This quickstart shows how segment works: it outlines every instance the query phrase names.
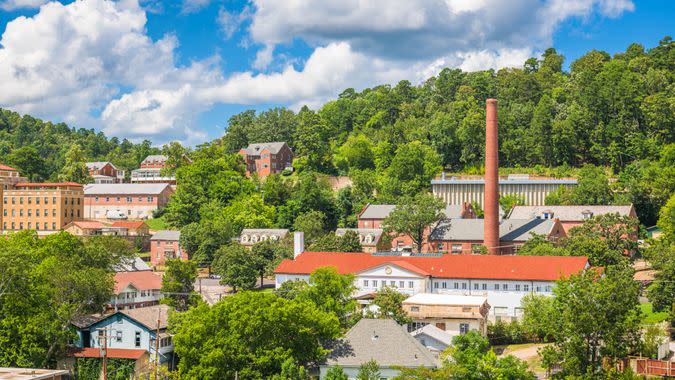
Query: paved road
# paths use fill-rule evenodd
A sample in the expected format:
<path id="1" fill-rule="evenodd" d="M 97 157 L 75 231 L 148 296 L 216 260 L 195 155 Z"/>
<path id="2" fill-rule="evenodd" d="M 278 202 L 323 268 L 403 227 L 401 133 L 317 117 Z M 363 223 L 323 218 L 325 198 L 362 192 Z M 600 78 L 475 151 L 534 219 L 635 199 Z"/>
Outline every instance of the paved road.
<path id="1" fill-rule="evenodd" d="M 231 294 L 232 290 L 229 286 L 220 285 L 220 279 L 215 279 L 204 277 L 196 279 L 195 286 L 195 290 L 201 294 L 203 299 L 210 305 L 212 305 L 220 300 L 221 298 Z M 274 286 L 274 279 L 265 278 L 263 284 L 267 287 Z M 259 281 L 258 281 L 256 286 L 260 286 Z"/>

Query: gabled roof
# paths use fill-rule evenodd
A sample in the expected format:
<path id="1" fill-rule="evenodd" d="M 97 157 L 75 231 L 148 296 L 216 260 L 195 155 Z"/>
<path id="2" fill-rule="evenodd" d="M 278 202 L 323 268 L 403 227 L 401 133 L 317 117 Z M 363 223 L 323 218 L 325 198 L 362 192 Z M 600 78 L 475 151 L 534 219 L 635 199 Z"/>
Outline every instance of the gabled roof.
<path id="1" fill-rule="evenodd" d="M 161 304 L 152 306 L 139 308 L 122 310 L 118 312 L 123 314 L 133 319 L 147 327 L 149 330 L 153 330 L 157 329 L 158 319 L 159 317 L 159 329 L 165 329 L 168 325 L 168 318 L 169 306 L 164 304 Z"/>
<path id="2" fill-rule="evenodd" d="M 247 154 L 252 155 L 259 155 L 260 151 L 266 148 L 270 151 L 271 154 L 276 154 L 282 149 L 284 145 L 288 145 L 284 142 L 269 142 L 267 143 L 256 143 L 250 144 L 245 148 L 241 150 Z"/>
<path id="3" fill-rule="evenodd" d="M 163 155 L 148 155 L 143 161 L 143 162 L 154 161 L 165 161 L 168 159 L 167 156 Z"/>
<path id="4" fill-rule="evenodd" d="M 593 216 L 608 214 L 613 214 L 617 213 L 622 216 L 630 216 L 633 210 L 633 205 L 593 205 L 553 206 L 515 206 L 509 214 L 509 219 L 526 219 L 541 218 L 544 212 L 553 213 L 553 217 L 563 221 L 584 221 L 584 213 L 589 213 Z"/>
<path id="5" fill-rule="evenodd" d="M 275 235 L 281 237 L 282 237 L 288 234 L 289 230 L 287 229 L 266 229 L 262 228 L 256 229 L 252 229 L 244 228 L 246 229 L 242 229 L 241 235 L 260 234 L 271 235 Z"/>
<path id="6" fill-rule="evenodd" d="M 148 290 L 161 289 L 162 285 L 162 278 L 159 274 L 149 271 L 134 271 L 130 272 L 117 272 L 115 275 L 115 286 L 114 290 L 115 294 L 119 294 L 123 290 L 130 285 L 139 290 Z"/>
<path id="7" fill-rule="evenodd" d="M 151 240 L 162 240 L 177 241 L 180 239 L 180 235 L 181 235 L 180 231 L 168 230 L 158 230 L 153 236 L 152 234 Z"/>
<path id="8" fill-rule="evenodd" d="M 451 346 L 452 342 L 453 335 L 446 331 L 440 329 L 432 324 L 428 324 L 423 327 L 416 330 L 410 333 L 414 337 L 421 335 L 425 335 L 430 337 L 442 343 L 447 346 Z"/>
<path id="9" fill-rule="evenodd" d="M 130 359 L 137 360 L 145 355 L 148 351 L 141 349 L 130 349 L 112 348 L 108 348 L 106 353 L 108 358 L 115 359 Z M 100 358 L 102 352 L 100 348 L 95 348 L 89 347 L 87 348 L 77 348 L 73 349 L 68 352 L 68 356 L 71 356 L 81 358 Z"/>
<path id="10" fill-rule="evenodd" d="M 587 257 L 551 256 L 509 256 L 487 255 L 453 255 L 447 254 L 439 256 L 393 256 L 373 255 L 364 253 L 322 252 L 304 252 L 294 259 L 287 259 L 282 261 L 275 270 L 275 274 L 300 274 L 307 275 L 321 267 L 335 267 L 340 274 L 353 274 L 386 263 L 390 263 L 401 266 L 400 262 L 405 262 L 437 278 L 492 279 L 553 281 L 579 272 L 587 267 L 588 261 Z"/>
<path id="11" fill-rule="evenodd" d="M 0 170 L 11 171 L 17 171 L 19 170 L 12 167 L 2 164 L 0 164 Z"/>
<path id="12" fill-rule="evenodd" d="M 109 164 L 115 169 L 117 169 L 111 162 L 107 161 L 99 161 L 97 162 L 89 162 L 85 163 L 86 166 L 88 170 L 98 170 Z"/>
<path id="13" fill-rule="evenodd" d="M 335 232 L 336 236 L 343 236 L 348 231 L 352 231 L 356 232 L 359 236 L 360 240 L 362 246 L 377 246 L 380 240 L 383 233 L 383 229 L 375 228 L 337 228 Z M 372 241 L 366 243 L 366 237 L 372 236 Z"/>
<path id="14" fill-rule="evenodd" d="M 124 272 L 145 271 L 150 271 L 151 269 L 146 262 L 139 257 L 135 257 L 132 259 L 126 259 L 114 268 L 116 272 Z"/>
<path id="15" fill-rule="evenodd" d="M 147 226 L 145 222 L 143 221 L 116 221 L 110 226 L 113 227 L 119 227 L 131 229 L 138 229 L 144 227 L 142 226 Z"/>
<path id="16" fill-rule="evenodd" d="M 105 225 L 98 221 L 83 220 L 79 221 L 73 221 L 63 228 L 66 229 L 71 225 L 74 225 L 82 229 L 101 229 L 105 227 Z"/>
<path id="17" fill-rule="evenodd" d="M 346 333 L 345 337 L 336 341 L 332 346 L 332 350 L 327 357 L 327 365 L 337 365 L 349 367 L 355 367 L 374 359 L 382 367 L 392 367 L 396 366 L 407 367 L 437 367 L 437 361 L 432 354 L 402 327 L 393 320 L 387 319 L 367 319 L 362 319 Z"/>
<path id="18" fill-rule="evenodd" d="M 452 219 L 450 220 L 444 220 L 438 223 L 429 236 L 430 241 L 484 241 L 484 219 Z M 526 241 L 532 238 L 532 234 L 548 236 L 551 232 L 556 223 L 554 220 L 546 219 L 503 219 L 499 226 L 501 241 Z"/>
<path id="19" fill-rule="evenodd" d="M 166 188 L 171 186 L 168 184 L 163 183 L 141 184 L 136 184 L 125 183 L 121 184 L 89 184 L 84 187 L 84 194 L 92 196 L 95 195 L 157 195 L 162 193 Z"/>

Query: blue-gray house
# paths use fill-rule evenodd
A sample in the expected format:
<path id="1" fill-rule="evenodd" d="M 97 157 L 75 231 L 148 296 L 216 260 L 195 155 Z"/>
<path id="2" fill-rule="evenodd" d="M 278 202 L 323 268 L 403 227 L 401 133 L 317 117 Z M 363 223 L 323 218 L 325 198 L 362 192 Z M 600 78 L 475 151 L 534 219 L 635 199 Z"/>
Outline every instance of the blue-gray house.
<path id="1" fill-rule="evenodd" d="M 142 349 L 148 352 L 152 361 L 156 360 L 156 337 L 159 330 L 159 347 L 160 363 L 165 363 L 172 367 L 173 361 L 173 343 L 171 335 L 166 332 L 169 309 L 168 305 L 156 305 L 148 307 L 121 310 L 112 314 L 87 316 L 72 321 L 77 328 L 78 340 L 75 345 L 79 348 L 85 348 L 89 347 L 96 348 L 103 346 L 104 338 L 107 334 L 107 348 L 132 349 Z"/>

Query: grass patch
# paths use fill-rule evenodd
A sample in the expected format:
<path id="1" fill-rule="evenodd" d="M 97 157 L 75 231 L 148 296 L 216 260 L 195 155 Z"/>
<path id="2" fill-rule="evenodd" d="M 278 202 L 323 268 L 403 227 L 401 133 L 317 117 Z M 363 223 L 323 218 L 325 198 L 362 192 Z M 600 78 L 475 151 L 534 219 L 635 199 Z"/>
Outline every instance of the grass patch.
<path id="1" fill-rule="evenodd" d="M 669 313 L 665 311 L 661 312 L 654 312 L 651 303 L 647 302 L 648 303 L 641 303 L 640 307 L 642 314 L 642 324 L 654 324 L 669 320 Z"/>
<path id="2" fill-rule="evenodd" d="M 165 230 L 170 228 L 163 216 L 159 218 L 154 218 L 145 220 L 145 222 L 149 227 L 152 230 Z"/>

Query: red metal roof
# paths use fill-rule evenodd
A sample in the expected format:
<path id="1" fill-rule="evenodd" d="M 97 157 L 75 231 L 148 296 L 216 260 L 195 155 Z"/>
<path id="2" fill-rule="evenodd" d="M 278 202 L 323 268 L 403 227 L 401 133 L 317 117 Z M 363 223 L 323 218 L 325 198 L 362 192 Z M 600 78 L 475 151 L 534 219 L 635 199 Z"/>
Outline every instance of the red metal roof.
<path id="1" fill-rule="evenodd" d="M 146 350 L 140 349 L 129 349 L 111 348 L 107 348 L 107 357 L 113 359 L 132 359 L 137 360 L 142 357 L 146 354 Z M 70 352 L 69 356 L 79 357 L 84 358 L 98 358 L 102 357 L 102 353 L 100 348 L 77 348 L 79 349 L 74 349 Z"/>
<path id="2" fill-rule="evenodd" d="M 141 221 L 115 221 L 112 225 L 112 227 L 122 227 L 126 228 L 137 229 L 142 227 L 146 225 L 145 222 Z"/>
<path id="3" fill-rule="evenodd" d="M 14 186 L 17 187 L 60 187 L 71 186 L 82 187 L 83 185 L 78 183 L 72 182 L 37 182 L 35 183 L 18 183 Z"/>
<path id="4" fill-rule="evenodd" d="M 144 290 L 161 289 L 162 283 L 162 278 L 159 274 L 149 271 L 136 271 L 134 272 L 119 272 L 115 274 L 115 294 L 118 294 L 130 284 L 139 290 Z"/>
<path id="5" fill-rule="evenodd" d="M 18 171 L 18 170 L 9 166 L 2 164 L 0 164 L 0 170 L 14 171 Z"/>
<path id="6" fill-rule="evenodd" d="M 586 268 L 589 260 L 585 257 L 542 256 L 507 256 L 485 255 L 443 255 L 439 257 L 391 256 L 376 256 L 364 253 L 320 252 L 304 252 L 293 260 L 283 260 L 275 270 L 276 274 L 309 274 L 320 267 L 331 266 L 336 268 L 340 274 L 357 273 L 387 263 L 423 275 L 428 275 L 439 278 L 496 279 L 554 281 L 578 272 Z"/>

